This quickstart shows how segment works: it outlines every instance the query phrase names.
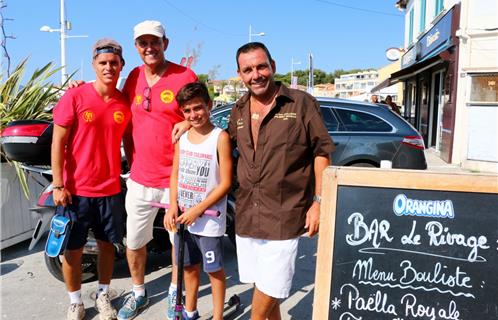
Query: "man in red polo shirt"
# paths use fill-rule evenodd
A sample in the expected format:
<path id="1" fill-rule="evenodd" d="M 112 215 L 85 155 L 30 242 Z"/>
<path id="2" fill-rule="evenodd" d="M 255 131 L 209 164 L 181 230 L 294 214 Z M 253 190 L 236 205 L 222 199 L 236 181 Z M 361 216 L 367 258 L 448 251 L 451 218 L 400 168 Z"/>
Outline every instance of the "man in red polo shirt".
<path id="1" fill-rule="evenodd" d="M 125 149 L 131 168 L 131 173 L 127 183 L 126 208 L 127 214 L 127 257 L 133 284 L 132 291 L 117 315 L 119 320 L 133 319 L 140 311 L 148 305 L 148 299 L 145 289 L 146 244 L 153 238 L 153 223 L 158 209 L 150 206 L 151 202 L 169 203 L 169 180 L 172 169 L 174 150 L 172 139 L 172 132 L 175 124 L 182 122 L 184 118 L 175 98 L 178 91 L 186 84 L 197 80 L 197 76 L 189 69 L 167 60 L 164 53 L 169 43 L 163 25 L 157 21 L 143 21 L 134 27 L 135 46 L 144 64 L 132 70 L 128 77 L 123 90 L 127 95 L 131 104 L 132 120 L 130 126 L 131 138 L 125 139 Z M 175 267 L 173 267 L 172 284 L 169 290 L 169 300 L 168 319 L 172 319 L 174 314 L 174 303 L 171 303 L 176 294 L 175 275 Z"/>
<path id="2" fill-rule="evenodd" d="M 93 57 L 93 65 L 96 75 L 96 82 L 88 83 L 67 91 L 53 110 L 54 126 L 52 147 L 53 195 L 58 212 L 70 218 L 72 222 L 72 228 L 64 256 L 62 271 L 71 302 L 66 319 L 84 319 L 85 311 L 81 297 L 81 263 L 83 248 L 86 242 L 89 228 L 93 230 L 99 249 L 98 265 L 99 277 L 96 304 L 101 320 L 115 319 L 117 314 L 110 302 L 108 291 L 113 271 L 114 255 L 114 248 L 112 243 L 121 242 L 123 237 L 123 226 L 124 204 L 120 186 L 121 158 L 120 149 L 122 138 L 131 116 L 127 99 L 115 88 L 124 63 L 121 46 L 115 41 L 110 39 L 101 39 L 94 44 Z"/>

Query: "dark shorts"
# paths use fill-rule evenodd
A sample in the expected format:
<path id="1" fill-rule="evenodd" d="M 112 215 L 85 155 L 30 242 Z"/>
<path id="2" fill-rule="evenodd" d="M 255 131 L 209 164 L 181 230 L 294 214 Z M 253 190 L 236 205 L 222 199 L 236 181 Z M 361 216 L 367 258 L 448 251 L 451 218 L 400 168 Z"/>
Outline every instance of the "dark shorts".
<path id="1" fill-rule="evenodd" d="M 203 270 L 207 273 L 215 272 L 223 269 L 223 245 L 222 243 L 223 237 L 209 237 L 192 234 L 185 229 L 185 235 L 184 266 L 192 266 L 203 262 Z M 175 233 L 174 243 L 177 261 L 179 261 L 179 238 L 178 233 Z"/>
<path id="2" fill-rule="evenodd" d="M 91 228 L 96 239 L 108 242 L 115 243 L 122 242 L 124 231 L 124 218 L 125 212 L 123 195 L 120 193 L 112 196 L 100 197 L 85 197 L 72 195 L 72 203 L 65 207 L 60 206 L 56 208 L 56 212 L 70 218 L 72 222 L 72 227 L 66 249 L 73 250 L 81 248 L 86 244 L 89 229 Z"/>

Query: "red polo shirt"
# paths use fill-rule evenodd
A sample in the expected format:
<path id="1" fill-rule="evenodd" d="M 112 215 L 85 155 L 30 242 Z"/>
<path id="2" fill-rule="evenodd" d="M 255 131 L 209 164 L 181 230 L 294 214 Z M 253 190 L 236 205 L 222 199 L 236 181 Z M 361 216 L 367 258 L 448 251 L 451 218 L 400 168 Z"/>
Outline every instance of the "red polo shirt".
<path id="1" fill-rule="evenodd" d="M 105 102 L 95 89 L 92 83 L 87 83 L 81 86 L 67 91 L 60 100 L 54 109 L 53 114 L 54 123 L 63 127 L 71 127 L 66 149 L 63 173 L 65 187 L 72 194 L 89 197 L 97 197 L 114 195 L 121 191 L 120 179 L 121 167 L 121 143 L 123 134 L 131 117 L 128 101 L 120 91 L 116 90 L 115 94 L 109 101 Z"/>
<path id="2" fill-rule="evenodd" d="M 149 87 L 145 78 L 143 65 L 132 70 L 126 82 L 123 90 L 128 96 L 131 103 L 132 121 L 133 151 L 130 178 L 136 182 L 148 187 L 161 188 L 169 188 L 169 179 L 171 174 L 174 152 L 174 147 L 171 141 L 171 134 L 174 124 L 185 120 L 175 99 L 178 92 L 185 84 L 197 81 L 197 77 L 192 70 L 168 61 L 168 67 L 158 82 Z"/>

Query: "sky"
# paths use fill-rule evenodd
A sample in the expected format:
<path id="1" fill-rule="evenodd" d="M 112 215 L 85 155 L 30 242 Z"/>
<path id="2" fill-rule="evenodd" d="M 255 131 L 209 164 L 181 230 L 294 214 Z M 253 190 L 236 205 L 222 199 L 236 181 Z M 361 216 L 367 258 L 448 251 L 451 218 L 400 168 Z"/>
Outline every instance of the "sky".
<path id="1" fill-rule="evenodd" d="M 172 0 L 65 0 L 65 10 L 66 20 L 71 22 L 73 29 L 67 32 L 69 36 L 88 35 L 86 38 L 75 37 L 66 39 L 66 58 L 68 73 L 76 72 L 75 79 L 92 80 L 94 76 L 91 63 L 91 47 L 99 38 L 110 37 L 122 44 L 126 63 L 121 75 L 125 76 L 136 66 L 142 63 L 136 51 L 133 41 L 133 26 L 144 20 L 159 20 L 164 24 L 170 42 L 166 54 L 167 59 L 179 63 L 182 57 L 193 52 L 198 52 L 198 58 L 191 67 L 197 74 L 205 74 L 215 71 L 215 79 L 226 79 L 236 76 L 235 52 L 238 48 L 249 41 L 249 26 L 254 34 L 264 32 L 265 36 L 253 36 L 251 40 L 265 43 L 276 62 L 277 72 L 284 74 L 291 71 L 293 61 L 294 70 L 308 69 L 308 56 L 312 52 L 314 67 L 330 73 L 337 69 L 376 68 L 389 64 L 385 56 L 386 48 L 403 46 L 404 15 L 395 6 L 396 0 L 255 0 L 245 1 L 215 0 L 211 1 L 191 0 L 176 1 Z M 8 53 L 11 58 L 11 71 L 22 59 L 29 57 L 27 75 L 51 61 L 60 66 L 60 34 L 39 31 L 42 26 L 47 25 L 55 29 L 60 28 L 60 0 L 4 0 L 2 12 Z M 52 81 L 60 83 L 60 71 Z M 5 57 L 2 61 L 3 68 L 7 67 Z"/>

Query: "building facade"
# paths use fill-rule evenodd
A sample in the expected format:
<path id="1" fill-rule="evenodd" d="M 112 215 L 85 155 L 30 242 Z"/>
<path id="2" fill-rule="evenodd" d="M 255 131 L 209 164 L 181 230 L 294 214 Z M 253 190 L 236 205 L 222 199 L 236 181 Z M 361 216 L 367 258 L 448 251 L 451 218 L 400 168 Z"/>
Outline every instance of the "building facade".
<path id="1" fill-rule="evenodd" d="M 401 67 L 400 60 L 398 60 L 382 67 L 377 70 L 378 76 L 379 84 L 372 88 L 370 92 L 372 94 L 378 95 L 381 100 L 385 99 L 387 95 L 391 95 L 393 102 L 399 105 L 402 104 L 403 98 L 403 85 L 401 81 L 395 84 L 390 84 L 390 77 L 392 73 L 399 71 Z"/>
<path id="2" fill-rule="evenodd" d="M 318 84 L 314 86 L 313 95 L 317 97 L 335 97 L 336 92 L 335 89 L 335 85 L 331 83 L 328 83 L 324 84 Z"/>
<path id="3" fill-rule="evenodd" d="M 405 52 L 401 58 L 401 69 L 391 75 L 391 83 L 404 82 L 404 117 L 416 127 L 423 137 L 427 148 L 434 148 L 445 162 L 451 162 L 454 136 L 458 71 L 459 40 L 455 35 L 459 26 L 460 16 L 460 5 L 455 2 L 436 0 L 412 0 L 410 1 L 398 1 L 397 5 L 405 11 Z"/>
<path id="4" fill-rule="evenodd" d="M 472 1 L 432 0 L 400 0 L 395 3 L 399 8 L 405 11 L 405 52 L 401 58 L 401 70 L 391 74 L 390 83 L 404 82 L 404 115 L 422 134 L 426 147 L 435 149 L 443 160 L 470 169 L 497 172 L 497 154 L 498 144 L 497 131 L 498 119 L 496 94 L 498 62 L 497 0 Z"/>
<path id="5" fill-rule="evenodd" d="M 346 99 L 356 96 L 369 93 L 371 89 L 377 85 L 379 76 L 377 70 L 371 70 L 369 71 L 365 71 L 352 74 L 345 74 L 340 76 L 340 78 L 335 78 L 335 87 L 336 97 Z"/>

